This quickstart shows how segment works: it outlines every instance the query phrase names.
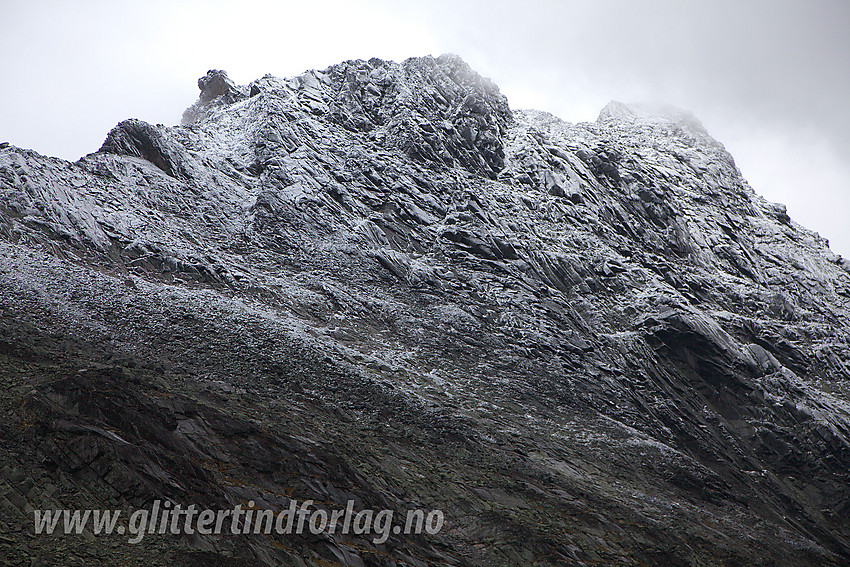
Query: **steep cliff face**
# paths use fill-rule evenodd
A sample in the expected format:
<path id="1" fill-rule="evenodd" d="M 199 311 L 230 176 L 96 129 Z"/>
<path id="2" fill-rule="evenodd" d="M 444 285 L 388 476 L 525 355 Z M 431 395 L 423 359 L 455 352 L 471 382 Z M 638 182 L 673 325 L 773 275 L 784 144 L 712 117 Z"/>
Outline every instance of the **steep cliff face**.
<path id="1" fill-rule="evenodd" d="M 453 55 L 394 61 L 351 61 L 285 80 L 269 76 L 240 87 L 215 70 L 199 81 L 201 96 L 175 128 L 128 120 L 113 128 L 100 150 L 72 163 L 11 146 L 0 149 L 0 372 L 3 382 L 2 547 L 11 564 L 28 565 L 31 557 L 60 564 L 291 565 L 840 565 L 850 561 L 850 262 L 832 253 L 824 240 L 752 191 L 723 147 L 690 114 L 674 109 L 609 103 L 595 123 L 569 124 L 541 111 L 511 111 L 497 87 Z M 261 507 L 285 509 L 291 497 L 336 510 L 355 498 L 358 508 L 442 509 L 447 523 L 437 535 L 393 535 L 377 546 L 366 536 L 155 536 L 131 546 L 119 536 L 30 536 L 33 508 L 123 508 L 146 507 L 157 498 L 218 509 L 253 500 Z"/>

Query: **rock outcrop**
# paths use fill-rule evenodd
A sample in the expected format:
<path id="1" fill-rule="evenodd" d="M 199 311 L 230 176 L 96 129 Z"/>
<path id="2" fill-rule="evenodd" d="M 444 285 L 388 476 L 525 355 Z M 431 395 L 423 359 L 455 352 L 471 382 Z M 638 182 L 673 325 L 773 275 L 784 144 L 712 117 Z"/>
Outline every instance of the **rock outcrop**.
<path id="1" fill-rule="evenodd" d="M 511 110 L 496 86 L 454 55 L 403 61 L 355 60 L 287 79 L 268 76 L 239 87 L 218 70 L 199 80 L 200 96 L 177 127 L 162 127 L 131 119 L 113 128 L 100 150 L 72 163 L 11 146 L 0 147 L 0 373 L 3 384 L 0 551 L 10 564 L 150 565 L 844 565 L 850 558 L 850 265 L 819 236 L 791 221 L 783 206 L 767 202 L 748 186 L 731 157 L 692 115 L 675 109 L 610 103 L 594 123 L 570 124 L 544 112 Z M 253 501 L 261 508 L 284 509 L 292 497 L 334 511 L 353 499 L 359 509 L 442 509 L 446 525 L 437 534 L 393 535 L 378 545 L 365 535 L 149 536 L 134 547 L 117 535 L 32 536 L 32 510 L 41 508 L 142 509 L 158 499 L 216 509 Z"/>

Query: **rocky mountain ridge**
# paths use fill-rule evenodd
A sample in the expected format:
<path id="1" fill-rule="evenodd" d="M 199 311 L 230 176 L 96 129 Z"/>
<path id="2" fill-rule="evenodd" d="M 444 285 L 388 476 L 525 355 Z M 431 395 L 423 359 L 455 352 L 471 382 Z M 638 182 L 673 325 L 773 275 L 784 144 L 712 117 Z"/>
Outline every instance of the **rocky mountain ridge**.
<path id="1" fill-rule="evenodd" d="M 0 473 L 4 552 L 10 564 L 49 563 L 57 548 L 79 564 L 164 564 L 409 565 L 841 565 L 850 558 L 850 389 L 850 262 L 831 252 L 825 241 L 751 190 L 728 153 L 693 116 L 681 111 L 610 103 L 595 123 L 571 124 L 543 112 L 511 110 L 496 86 L 452 55 L 394 62 L 353 60 L 288 79 L 266 76 L 245 86 L 234 85 L 221 70 L 199 79 L 200 99 L 185 112 L 181 126 L 165 127 L 129 119 L 111 130 L 100 150 L 72 163 L 10 146 L 0 149 L 0 373 L 4 381 L 4 468 Z M 435 536 L 393 536 L 381 546 L 361 537 L 160 537 L 129 547 L 121 538 L 28 537 L 32 508 L 144 507 L 158 497 L 222 508 L 250 500 L 283 509 L 290 498 L 312 499 L 333 510 L 351 498 L 364 508 L 440 508 L 447 527 Z"/>

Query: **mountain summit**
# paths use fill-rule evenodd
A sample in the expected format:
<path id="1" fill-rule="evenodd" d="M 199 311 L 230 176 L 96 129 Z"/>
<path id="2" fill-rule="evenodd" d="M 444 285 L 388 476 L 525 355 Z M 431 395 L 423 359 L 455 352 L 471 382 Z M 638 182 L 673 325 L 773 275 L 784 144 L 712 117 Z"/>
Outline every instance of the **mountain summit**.
<path id="1" fill-rule="evenodd" d="M 12 146 L 0 147 L 0 377 L 3 381 L 0 548 L 11 565 L 152 565 L 844 565 L 850 557 L 850 263 L 751 189 L 727 152 L 693 116 L 677 109 L 610 103 L 594 123 L 572 124 L 540 111 L 512 111 L 498 88 L 455 55 L 403 61 L 354 60 L 286 79 L 269 76 L 238 86 L 218 69 L 199 79 L 200 96 L 175 127 L 156 126 L 132 118 L 115 126 L 99 150 L 71 163 Z M 441 510 L 446 522 L 436 533 L 391 533 L 379 544 L 368 534 L 233 535 L 152 533 L 135 546 L 119 535 L 32 535 L 34 509 L 149 509 L 156 500 L 211 509 L 287 509 L 294 499 L 331 513 L 353 502 L 354 510 Z"/>

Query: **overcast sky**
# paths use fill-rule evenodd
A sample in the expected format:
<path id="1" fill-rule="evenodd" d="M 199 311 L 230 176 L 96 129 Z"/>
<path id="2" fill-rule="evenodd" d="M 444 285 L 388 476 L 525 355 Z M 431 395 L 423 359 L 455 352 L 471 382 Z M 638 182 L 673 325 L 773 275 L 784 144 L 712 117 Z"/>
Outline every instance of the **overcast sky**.
<path id="1" fill-rule="evenodd" d="M 829 238 L 833 251 L 850 256 L 850 0 L 703 0 L 466 1 L 460 0 L 278 1 L 76 1 L 0 0 L 0 140 L 71 160 L 98 149 L 110 127 L 132 116 L 154 123 L 177 124 L 184 109 L 198 97 L 196 79 L 211 68 L 223 68 L 241 85 L 268 73 L 286 77 L 348 59 L 377 57 L 398 60 L 411 56 L 454 52 L 499 85 L 513 108 L 539 108 L 572 122 L 594 120 L 607 101 L 670 103 L 694 112 L 713 136 L 725 144 L 754 189 L 771 200 L 785 203 L 793 219 Z"/>

